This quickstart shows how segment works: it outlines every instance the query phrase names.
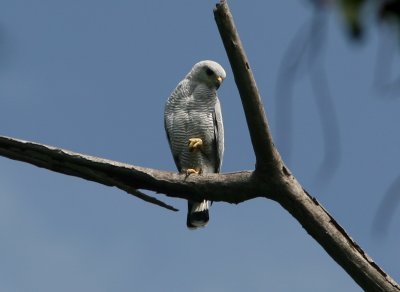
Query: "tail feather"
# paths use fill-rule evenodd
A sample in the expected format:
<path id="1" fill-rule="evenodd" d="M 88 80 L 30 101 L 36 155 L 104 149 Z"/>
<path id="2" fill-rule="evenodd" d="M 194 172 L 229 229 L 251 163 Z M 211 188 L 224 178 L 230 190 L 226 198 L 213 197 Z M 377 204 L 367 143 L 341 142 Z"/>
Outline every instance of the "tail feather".
<path id="1" fill-rule="evenodd" d="M 200 203 L 198 202 L 188 201 L 187 226 L 190 229 L 195 229 L 206 226 L 209 220 L 209 201 L 204 200 L 204 201 Z"/>

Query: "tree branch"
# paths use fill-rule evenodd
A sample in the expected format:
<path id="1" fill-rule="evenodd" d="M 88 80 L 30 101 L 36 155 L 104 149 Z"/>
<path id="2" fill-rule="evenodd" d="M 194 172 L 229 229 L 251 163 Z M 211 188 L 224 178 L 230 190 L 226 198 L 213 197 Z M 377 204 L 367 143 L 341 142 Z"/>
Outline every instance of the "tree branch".
<path id="1" fill-rule="evenodd" d="M 261 171 L 269 171 L 277 165 L 280 157 L 274 146 L 272 136 L 268 124 L 267 119 L 258 89 L 245 52 L 234 23 L 233 18 L 226 1 L 220 1 L 214 10 L 214 15 L 223 43 L 229 59 L 241 99 L 245 114 L 252 143 L 256 158 L 256 170 Z"/>
<path id="2" fill-rule="evenodd" d="M 270 198 L 278 202 L 297 219 L 306 230 L 351 277 L 366 291 L 400 291 L 400 286 L 374 262 L 318 202 L 305 191 L 285 166 L 274 146 L 271 134 L 258 90 L 238 34 L 226 0 L 221 0 L 214 10 L 214 14 L 235 78 L 242 101 L 256 158 L 256 172 L 260 181 L 264 181 L 264 185 L 273 184 L 272 191 Z"/>
<path id="3" fill-rule="evenodd" d="M 239 203 L 262 195 L 254 185 L 255 178 L 253 172 L 247 171 L 224 174 L 210 174 L 198 176 L 194 175 L 186 176 L 181 174 L 136 166 L 91 156 L 32 142 L 20 140 L 8 137 L 0 136 L 0 155 L 8 158 L 25 162 L 60 173 L 78 177 L 108 186 L 114 186 L 146 201 L 174 210 L 174 208 L 136 190 L 139 189 L 146 189 L 172 197 L 194 200 L 201 200 L 206 199 L 214 201 L 222 201 L 230 203 Z"/>
<path id="4" fill-rule="evenodd" d="M 350 237 L 344 229 L 324 208 L 316 199 L 308 194 L 296 180 L 293 176 L 289 175 L 282 178 L 282 183 L 276 191 L 280 191 L 274 199 L 278 202 L 289 212 L 295 217 L 302 226 L 325 250 L 353 279 L 365 291 L 400 291 L 400 286 L 370 258 L 366 252 Z"/>
<path id="5" fill-rule="evenodd" d="M 100 167 L 92 168 L 93 164 L 99 166 L 106 164 L 110 165 L 114 163 L 102 159 L 83 155 L 65 150 L 31 142 L 0 136 L 0 155 L 8 158 L 25 162 L 44 168 L 65 174 L 80 177 L 89 180 L 101 183 L 108 186 L 115 186 L 128 193 L 145 201 L 173 211 L 179 210 L 155 198 L 145 194 L 115 179 L 106 172 L 99 170 Z"/>

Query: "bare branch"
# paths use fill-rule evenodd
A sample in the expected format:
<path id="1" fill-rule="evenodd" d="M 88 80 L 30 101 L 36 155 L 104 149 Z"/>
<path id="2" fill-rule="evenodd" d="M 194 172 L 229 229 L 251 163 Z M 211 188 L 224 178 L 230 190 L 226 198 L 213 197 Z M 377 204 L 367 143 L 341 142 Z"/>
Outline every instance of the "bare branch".
<path id="1" fill-rule="evenodd" d="M 16 160 L 27 162 L 37 166 L 58 172 L 83 178 L 93 181 L 101 183 L 108 186 L 115 186 L 124 191 L 145 201 L 173 211 L 179 210 L 151 196 L 145 194 L 129 186 L 122 183 L 105 172 L 100 171 L 98 168 L 94 169 L 90 166 L 97 163 L 99 165 L 108 163 L 106 160 L 83 155 L 65 150 L 31 142 L 0 136 L 0 155 Z"/>
<path id="2" fill-rule="evenodd" d="M 173 208 L 149 196 L 137 191 L 137 189 L 145 189 L 168 195 L 166 196 L 195 200 L 207 199 L 214 201 L 224 201 L 230 203 L 237 203 L 263 195 L 255 187 L 255 178 L 252 172 L 248 171 L 226 174 L 191 175 L 187 177 L 181 174 L 140 167 L 105 159 L 99 158 L 45 145 L 16 139 L 8 137 L 0 136 L 0 155 L 12 159 L 22 161 L 57 172 L 78 177 L 110 186 L 114 186 L 142 199 L 169 209 Z"/>
<path id="3" fill-rule="evenodd" d="M 241 97 L 257 161 L 256 172 L 259 177 L 259 182 L 264 182 L 263 186 L 268 186 L 272 191 L 268 197 L 278 202 L 297 219 L 306 230 L 349 275 L 366 291 L 400 291 L 400 286 L 374 262 L 318 202 L 305 191 L 285 166 L 274 146 L 265 114 L 258 91 L 232 17 L 226 0 L 221 0 L 214 10 L 214 13 L 219 30 L 226 49 Z"/>
<path id="4" fill-rule="evenodd" d="M 274 146 L 261 98 L 246 55 L 234 24 L 232 16 L 226 1 L 221 1 L 214 10 L 214 16 L 232 68 L 236 84 L 240 94 L 247 122 L 254 151 L 256 156 L 256 170 L 263 171 L 270 170 L 272 166 L 277 166 L 277 162 L 281 159 Z"/>
<path id="5" fill-rule="evenodd" d="M 368 256 L 366 252 L 349 236 L 345 230 L 324 208 L 315 198 L 310 196 L 293 177 L 289 176 L 281 178 L 285 181 L 281 186 L 280 194 L 274 198 L 297 219 L 302 226 L 325 250 L 358 284 L 365 291 L 400 291 L 400 286 Z"/>

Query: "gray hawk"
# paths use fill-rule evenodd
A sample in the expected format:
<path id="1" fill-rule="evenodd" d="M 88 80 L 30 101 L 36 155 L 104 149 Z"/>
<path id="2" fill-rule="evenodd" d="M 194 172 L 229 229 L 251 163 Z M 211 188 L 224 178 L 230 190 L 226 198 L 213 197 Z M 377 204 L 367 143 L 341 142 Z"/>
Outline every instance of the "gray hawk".
<path id="1" fill-rule="evenodd" d="M 217 94 L 217 90 L 226 76 L 225 72 L 221 65 L 213 61 L 206 60 L 195 64 L 191 70 L 177 86 L 168 99 L 165 106 L 164 117 L 164 124 L 168 140 L 174 160 L 179 172 L 188 175 L 192 174 L 211 173 L 218 173 L 221 167 L 224 149 L 224 131 L 220 104 Z M 187 228 L 194 229 L 206 226 L 209 220 L 209 201 L 203 200 L 202 202 L 192 201 L 188 201 Z"/>

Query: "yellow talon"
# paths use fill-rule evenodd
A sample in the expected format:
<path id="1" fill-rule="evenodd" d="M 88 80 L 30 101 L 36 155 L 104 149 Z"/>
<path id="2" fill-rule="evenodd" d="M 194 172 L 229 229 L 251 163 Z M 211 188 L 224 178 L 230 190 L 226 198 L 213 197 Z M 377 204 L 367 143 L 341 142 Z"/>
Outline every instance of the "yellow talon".
<path id="1" fill-rule="evenodd" d="M 202 139 L 198 138 L 190 138 L 188 144 L 189 151 L 192 152 L 201 148 L 203 144 L 203 143 Z"/>
<path id="2" fill-rule="evenodd" d="M 195 169 L 190 168 L 186 170 L 186 175 L 189 176 L 191 174 L 199 174 L 200 172 L 200 170 L 197 170 Z"/>
<path id="3" fill-rule="evenodd" d="M 196 174 L 200 174 L 201 172 L 201 168 L 193 169 L 195 168 L 189 168 L 187 169 L 186 170 L 186 176 L 188 176 L 195 173 Z"/>

